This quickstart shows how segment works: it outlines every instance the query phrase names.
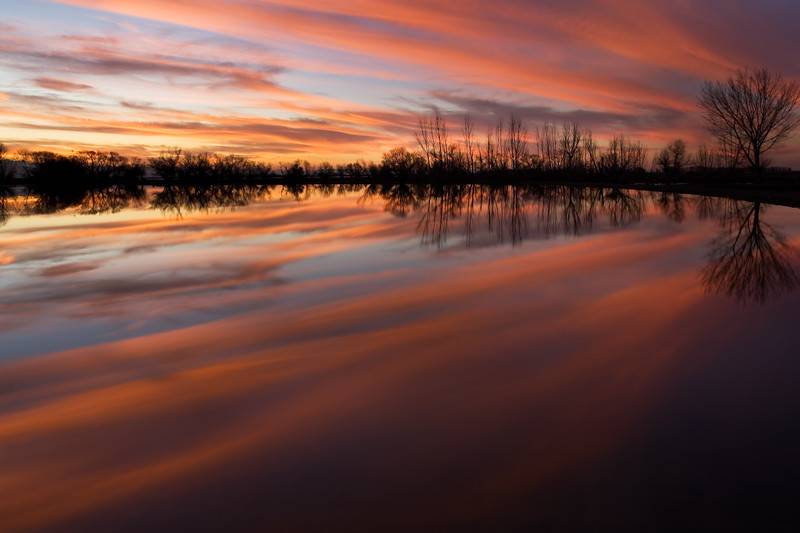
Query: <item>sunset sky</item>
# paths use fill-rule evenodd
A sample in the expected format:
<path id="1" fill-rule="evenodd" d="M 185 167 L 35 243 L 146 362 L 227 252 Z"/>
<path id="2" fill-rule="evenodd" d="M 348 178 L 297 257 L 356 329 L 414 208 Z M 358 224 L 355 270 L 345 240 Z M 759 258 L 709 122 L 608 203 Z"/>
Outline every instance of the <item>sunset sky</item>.
<path id="1" fill-rule="evenodd" d="M 543 122 L 577 121 L 602 138 L 622 131 L 656 147 L 680 135 L 693 146 L 708 140 L 694 100 L 703 80 L 723 78 L 740 66 L 764 66 L 800 81 L 800 4 L 795 0 L 678 0 L 666 2 L 623 0 L 480 1 L 356 0 L 351 1 L 255 0 L 0 0 L 0 140 L 14 148 L 41 148 L 64 151 L 100 146 L 143 156 L 171 147 L 243 153 L 263 160 L 330 160 L 377 159 L 383 151 L 400 144 L 413 145 L 413 129 L 418 116 L 436 107 L 455 117 L 469 112 L 480 125 L 517 113 L 532 131 Z M 800 167 L 800 140 L 796 137 L 772 157 L 776 163 Z"/>

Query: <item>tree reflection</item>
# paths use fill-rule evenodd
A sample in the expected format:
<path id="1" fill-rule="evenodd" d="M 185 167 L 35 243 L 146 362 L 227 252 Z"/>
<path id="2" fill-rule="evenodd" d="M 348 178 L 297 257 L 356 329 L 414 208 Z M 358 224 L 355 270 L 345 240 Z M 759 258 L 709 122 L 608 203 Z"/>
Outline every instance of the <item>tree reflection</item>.
<path id="1" fill-rule="evenodd" d="M 444 247 L 454 224 L 462 224 L 462 233 L 466 246 L 485 245 L 487 235 L 495 244 L 509 243 L 515 246 L 530 238 L 548 238 L 561 235 L 579 235 L 591 231 L 599 218 L 606 217 L 609 224 L 616 227 L 628 225 L 640 220 L 646 209 L 645 197 L 640 192 L 575 186 L 447 184 L 431 185 L 392 185 L 386 186 L 368 186 L 363 190 L 362 201 L 376 196 L 383 199 L 386 210 L 398 216 L 405 217 L 413 213 L 419 217 L 417 229 L 423 244 Z"/>
<path id="2" fill-rule="evenodd" d="M 487 210 L 489 214 L 489 228 L 494 231 L 498 243 L 509 242 L 513 245 L 517 245 L 529 236 L 528 215 L 528 200 L 531 196 L 521 187 L 513 187 L 494 188 L 491 192 L 495 193 L 490 195 Z M 467 242 L 468 246 L 470 242 L 469 236 Z"/>
<path id="3" fill-rule="evenodd" d="M 28 188 L 17 214 L 25 215 L 52 214 L 67 210 L 73 210 L 80 214 L 89 215 L 116 212 L 128 207 L 143 207 L 146 199 L 146 193 L 143 187 L 133 184 L 117 184 L 101 187 L 78 188 L 47 184 L 48 185 L 35 185 Z"/>
<path id="4" fill-rule="evenodd" d="M 7 194 L 5 194 L 5 191 L 0 191 L 0 227 L 4 226 L 7 222 L 10 216 L 8 202 L 9 204 L 9 199 Z"/>
<path id="5" fill-rule="evenodd" d="M 673 192 L 660 192 L 654 193 L 655 197 L 655 201 L 664 215 L 675 222 L 680 223 L 684 221 L 686 216 L 686 203 L 682 194 Z"/>
<path id="6" fill-rule="evenodd" d="M 258 199 L 269 195 L 273 187 L 269 185 L 251 184 L 208 183 L 204 184 L 170 184 L 155 192 L 150 203 L 151 207 L 166 212 L 174 213 L 178 216 L 194 212 L 209 212 L 215 210 L 223 210 L 246 206 Z"/>
<path id="7" fill-rule="evenodd" d="M 646 200 L 644 194 L 639 191 L 631 191 L 614 188 L 601 196 L 601 205 L 602 209 L 606 214 L 611 225 L 615 227 L 620 227 L 627 226 L 640 221 L 646 210 Z"/>
<path id="8" fill-rule="evenodd" d="M 126 208 L 139 208 L 145 206 L 146 193 L 143 187 L 137 186 L 114 185 L 101 189 L 94 189 L 87 191 L 80 203 L 79 209 L 82 214 L 98 214 L 110 212 L 116 213 Z"/>
<path id="9" fill-rule="evenodd" d="M 568 186 L 552 186 L 542 188 L 536 191 L 541 207 L 537 211 L 537 225 L 543 232 L 545 236 L 564 234 L 578 235 L 587 230 L 591 231 L 595 218 L 597 205 L 594 196 L 587 197 L 586 193 L 587 189 Z"/>
<path id="10" fill-rule="evenodd" d="M 762 216 L 765 209 L 758 201 L 753 203 L 724 200 L 718 206 L 722 232 L 713 242 L 709 263 L 703 270 L 702 276 L 706 289 L 710 292 L 726 294 L 745 302 L 752 301 L 762 303 L 772 296 L 795 289 L 800 281 L 793 263 L 796 253 L 779 230 L 763 221 Z"/>
<path id="11" fill-rule="evenodd" d="M 639 222 L 647 212 L 660 212 L 675 223 L 683 223 L 692 209 L 700 220 L 718 220 L 722 233 L 713 241 L 709 262 L 702 270 L 702 280 L 707 291 L 729 295 L 744 301 L 763 302 L 773 295 L 796 288 L 800 283 L 793 261 L 797 255 L 780 231 L 763 220 L 764 205 L 707 196 L 688 197 L 673 192 L 646 192 L 624 189 L 566 185 L 520 184 L 408 183 L 336 184 L 297 184 L 283 185 L 251 183 L 173 183 L 147 189 L 135 184 L 81 188 L 61 185 L 58 181 L 31 185 L 21 196 L 7 190 L 0 190 L 0 226 L 12 215 L 50 214 L 67 210 L 81 214 L 113 213 L 129 207 L 154 209 L 181 216 L 187 213 L 234 209 L 270 197 L 277 188 L 281 197 L 302 201 L 318 196 L 359 194 L 358 203 L 376 200 L 382 202 L 385 210 L 396 217 L 415 217 L 417 235 L 423 245 L 444 248 L 452 237 L 468 248 L 507 243 L 515 247 L 530 239 L 547 239 L 560 236 L 580 236 L 605 227 L 620 228 Z"/>
<path id="12" fill-rule="evenodd" d="M 724 231 L 713 243 L 710 263 L 701 272 L 707 291 L 727 294 L 744 301 L 762 302 L 778 293 L 796 288 L 800 281 L 792 262 L 795 252 L 777 229 L 763 221 L 762 215 L 765 208 L 759 203 L 740 202 L 724 198 L 700 197 L 693 201 L 681 194 L 670 192 L 647 193 L 616 188 L 597 188 L 562 185 L 552 186 L 530 185 L 490 186 L 474 185 L 413 185 L 369 186 L 364 191 L 364 197 L 379 196 L 384 199 L 386 211 L 404 217 L 415 212 L 419 218 L 417 229 L 422 244 L 445 247 L 456 222 L 462 223 L 464 242 L 467 247 L 486 244 L 486 235 L 495 243 L 510 243 L 513 247 L 527 239 L 566 235 L 580 235 L 594 230 L 597 222 L 604 219 L 611 227 L 622 227 L 641 221 L 650 204 L 675 223 L 684 223 L 688 210 L 693 204 L 699 220 L 718 219 Z"/>

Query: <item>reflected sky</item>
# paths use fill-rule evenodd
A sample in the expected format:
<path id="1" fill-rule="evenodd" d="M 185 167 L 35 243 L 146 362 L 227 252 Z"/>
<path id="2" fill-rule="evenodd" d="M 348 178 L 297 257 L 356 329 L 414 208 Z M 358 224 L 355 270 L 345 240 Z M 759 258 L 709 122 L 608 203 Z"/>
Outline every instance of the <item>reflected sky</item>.
<path id="1" fill-rule="evenodd" d="M 132 193 L 96 191 L 68 200 L 29 193 L 5 199 L 6 222 L 0 229 L 0 529 L 71 531 L 270 529 L 281 531 L 485 527 L 610 528 L 639 531 L 656 518 L 676 528 L 691 523 L 730 530 L 759 524 L 749 513 L 767 504 L 774 520 L 789 525 L 790 480 L 800 472 L 796 415 L 800 398 L 793 381 L 800 338 L 796 322 L 800 212 L 786 207 L 677 194 L 592 188 L 398 185 L 363 187 L 152 188 Z"/>

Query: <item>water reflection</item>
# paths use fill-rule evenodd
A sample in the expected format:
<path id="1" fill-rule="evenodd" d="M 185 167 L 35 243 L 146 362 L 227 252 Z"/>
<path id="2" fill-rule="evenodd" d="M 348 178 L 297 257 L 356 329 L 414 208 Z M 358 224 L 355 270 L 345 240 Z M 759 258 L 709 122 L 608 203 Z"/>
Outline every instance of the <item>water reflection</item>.
<path id="1" fill-rule="evenodd" d="M 678 193 L 670 192 L 658 192 L 653 194 L 657 204 L 665 216 L 678 223 L 682 223 L 685 219 L 686 215 L 686 203 L 683 195 Z"/>
<path id="2" fill-rule="evenodd" d="M 169 213 L 173 213 L 179 216 L 188 212 L 206 212 L 214 210 L 227 209 L 246 206 L 255 201 L 264 197 L 268 197 L 272 187 L 266 185 L 250 184 L 198 184 L 196 185 L 167 185 L 154 193 L 150 204 L 152 208 Z"/>
<path id="3" fill-rule="evenodd" d="M 10 215 L 9 212 L 9 202 L 8 196 L 4 194 L 0 194 L 0 227 L 6 224 Z"/>
<path id="4" fill-rule="evenodd" d="M 109 213 L 115 213 L 127 208 L 147 208 L 147 193 L 143 187 L 136 185 L 117 184 L 99 188 L 77 189 L 67 186 L 30 187 L 16 193 L 10 190 L 4 195 L 0 195 L 0 210 L 6 217 L 15 216 L 28 216 L 54 214 L 69 210 L 81 215 L 93 215 Z"/>
<path id="5" fill-rule="evenodd" d="M 765 302 L 770 296 L 795 289 L 800 279 L 794 266 L 798 253 L 787 241 L 786 236 L 778 229 L 763 221 L 762 215 L 766 209 L 760 202 L 742 202 L 720 200 L 719 218 L 722 233 L 713 241 L 709 264 L 704 269 L 702 275 L 704 283 L 709 291 L 728 294 L 742 301 Z"/>
<path id="6" fill-rule="evenodd" d="M 419 232 L 422 243 L 442 247 L 446 245 L 451 234 L 451 225 L 458 224 L 467 246 L 476 244 L 475 236 L 484 229 L 492 235 L 494 243 L 518 245 L 525 240 L 563 235 L 579 235 L 592 231 L 597 218 L 606 216 L 611 226 L 620 227 L 639 221 L 645 210 L 646 194 L 636 191 L 571 186 L 515 185 L 492 185 L 393 184 L 364 187 L 364 198 L 379 198 L 384 201 L 387 211 L 403 217 L 413 214 L 419 216 Z"/>
<path id="7" fill-rule="evenodd" d="M 682 521 L 735 531 L 741 513 L 763 497 L 773 517 L 776 497 L 793 495 L 800 431 L 793 430 L 800 399 L 795 380 L 800 333 L 793 323 L 799 296 L 773 297 L 790 289 L 800 218 L 790 209 L 729 200 L 608 188 L 410 184 L 358 186 L 204 186 L 86 191 L 81 197 L 27 192 L 4 199 L 12 219 L 0 232 L 0 347 L 0 531 L 183 531 L 188 530 L 247 531 L 265 524 L 278 531 L 551 530 L 644 531 L 655 521 L 671 532 L 688 529 Z M 726 286 L 749 286 L 744 298 L 769 302 L 754 307 L 704 293 L 703 268 L 730 273 L 705 281 L 705 289 L 729 295 Z M 63 216 L 28 216 L 48 210 Z"/>
<path id="8" fill-rule="evenodd" d="M 180 217 L 189 213 L 231 210 L 278 196 L 304 202 L 314 195 L 324 197 L 357 193 L 360 203 L 381 201 L 386 211 L 398 217 L 416 217 L 416 232 L 422 245 L 445 249 L 454 237 L 468 248 L 508 243 L 515 247 L 527 240 L 584 235 L 598 230 L 598 223 L 610 228 L 623 228 L 639 222 L 651 206 L 671 221 L 680 225 L 686 220 L 688 211 L 693 210 L 699 220 L 717 220 L 721 233 L 712 241 L 708 265 L 702 270 L 701 277 L 708 292 L 726 294 L 744 302 L 763 302 L 772 296 L 795 289 L 799 285 L 796 267 L 797 252 L 778 228 L 764 222 L 761 214 L 767 209 L 760 203 L 702 196 L 687 196 L 672 192 L 655 192 L 583 186 L 527 184 L 509 185 L 400 183 L 360 185 L 356 184 L 292 184 L 279 186 L 271 184 L 198 183 L 146 188 L 138 185 L 120 185 L 84 190 L 54 184 L 31 188 L 15 196 L 10 190 L 0 195 L 0 226 L 13 215 L 28 216 L 69 211 L 87 215 L 118 212 L 127 208 L 152 209 Z"/>

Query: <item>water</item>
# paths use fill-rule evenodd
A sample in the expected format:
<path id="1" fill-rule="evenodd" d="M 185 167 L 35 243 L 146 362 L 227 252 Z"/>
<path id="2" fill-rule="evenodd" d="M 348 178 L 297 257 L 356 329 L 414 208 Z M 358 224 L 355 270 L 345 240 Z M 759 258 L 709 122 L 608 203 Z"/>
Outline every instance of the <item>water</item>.
<path id="1" fill-rule="evenodd" d="M 800 333 L 797 326 L 800 212 L 792 208 L 725 199 L 627 190 L 557 187 L 458 186 L 220 187 L 98 191 L 70 196 L 40 193 L 5 198 L 0 244 L 0 530 L 74 531 L 213 530 L 336 531 L 385 530 L 792 530 L 800 465 L 800 389 L 796 387 Z"/>

